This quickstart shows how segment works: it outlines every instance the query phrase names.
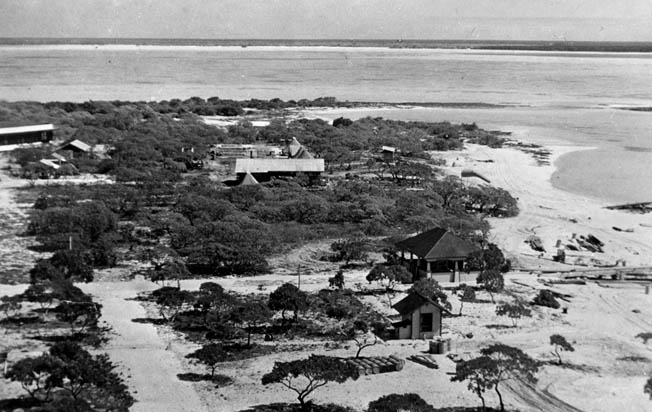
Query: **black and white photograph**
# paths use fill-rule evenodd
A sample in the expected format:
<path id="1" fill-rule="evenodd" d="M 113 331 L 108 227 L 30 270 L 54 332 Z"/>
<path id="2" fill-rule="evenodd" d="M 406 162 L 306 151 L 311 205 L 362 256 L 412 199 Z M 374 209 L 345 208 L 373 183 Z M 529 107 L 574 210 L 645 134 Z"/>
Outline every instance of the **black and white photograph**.
<path id="1" fill-rule="evenodd" d="M 0 412 L 652 412 L 652 1 L 643 0 L 0 0 Z"/>

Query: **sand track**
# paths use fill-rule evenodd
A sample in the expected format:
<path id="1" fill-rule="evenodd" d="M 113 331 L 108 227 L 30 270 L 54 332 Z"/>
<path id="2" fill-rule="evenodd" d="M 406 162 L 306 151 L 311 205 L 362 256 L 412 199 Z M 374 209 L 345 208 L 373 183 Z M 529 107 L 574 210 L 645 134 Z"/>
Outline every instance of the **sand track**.
<path id="1" fill-rule="evenodd" d="M 198 412 L 209 411 L 190 383 L 178 380 L 176 374 L 183 372 L 181 361 L 175 356 L 174 352 L 166 349 L 168 343 L 152 324 L 134 323 L 131 319 L 147 317 L 145 310 L 138 301 L 130 300 L 140 292 L 156 289 L 156 284 L 139 279 L 127 282 L 101 282 L 79 285 L 86 292 L 92 294 L 97 302 L 103 305 L 101 321 L 106 322 L 114 331 L 108 344 L 102 348 L 119 367 L 136 402 L 130 410 L 134 412 L 175 412 L 179 411 Z"/>
<path id="2" fill-rule="evenodd" d="M 583 411 L 563 401 L 548 391 L 548 388 L 542 389 L 537 388 L 535 384 L 528 383 L 522 380 L 510 380 L 505 383 L 507 390 L 511 393 L 513 397 L 517 399 L 528 407 L 527 411 L 554 412 L 583 412 Z"/>

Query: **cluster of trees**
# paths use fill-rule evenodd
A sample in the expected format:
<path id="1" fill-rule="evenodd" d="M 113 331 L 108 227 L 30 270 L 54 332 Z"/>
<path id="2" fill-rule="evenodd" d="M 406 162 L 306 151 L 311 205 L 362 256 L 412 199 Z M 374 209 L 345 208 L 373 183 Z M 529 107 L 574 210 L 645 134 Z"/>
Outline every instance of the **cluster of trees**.
<path id="1" fill-rule="evenodd" d="M 73 248 L 92 267 L 112 266 L 117 257 L 115 251 L 119 245 L 153 249 L 165 248 L 164 255 L 173 257 L 193 273 L 213 275 L 259 273 L 267 270 L 267 256 L 306 241 L 334 237 L 341 239 L 333 245 L 334 258 L 346 262 L 365 259 L 365 235 L 400 235 L 435 226 L 446 228 L 463 237 L 471 238 L 488 226 L 482 217 L 452 201 L 450 192 L 455 187 L 463 188 L 462 182 L 441 184 L 436 181 L 422 191 L 412 191 L 359 180 L 342 180 L 321 191 L 309 190 L 296 182 L 278 180 L 262 185 L 237 187 L 226 189 L 204 177 L 196 177 L 176 186 L 161 182 L 141 182 L 135 185 L 127 184 L 99 185 L 84 187 L 55 186 L 46 188 L 35 204 L 36 211 L 31 215 L 27 234 L 35 235 L 45 249 L 53 251 Z M 150 235 L 146 238 L 134 235 L 135 227 L 147 227 Z"/>
<path id="2" fill-rule="evenodd" d="M 226 131 L 205 124 L 197 115 L 219 115 L 234 116 L 244 114 L 244 107 L 272 110 L 293 106 L 332 106 L 340 104 L 334 98 L 323 98 L 312 101 L 285 102 L 275 99 L 268 101 L 255 100 L 239 102 L 214 98 L 205 99 L 194 97 L 183 101 L 179 100 L 156 102 L 91 101 L 82 103 L 54 102 L 43 104 L 34 102 L 0 103 L 0 123 L 16 123 L 50 122 L 58 125 L 57 138 L 76 138 L 91 144 L 99 143 L 112 145 L 111 159 L 102 160 L 76 159 L 72 163 L 81 171 L 112 174 L 122 181 L 162 180 L 167 181 L 179 180 L 180 174 L 196 166 L 195 160 L 204 159 L 210 146 L 219 143 L 251 143 L 262 142 L 282 144 L 291 136 L 295 136 L 326 162 L 328 170 L 335 164 L 344 165 L 360 159 L 363 152 L 385 145 L 398 147 L 404 156 L 427 157 L 424 151 L 460 149 L 463 139 L 477 139 L 497 134 L 466 125 L 453 125 L 447 122 L 436 123 L 393 121 L 380 118 L 366 118 L 355 121 L 340 119 L 332 125 L 322 120 L 301 119 L 287 123 L 283 120 L 272 121 L 268 126 L 259 128 L 246 121 L 231 127 Z M 40 148 L 19 153 L 16 159 L 26 166 L 26 160 L 37 161 L 44 154 Z"/>
<path id="3" fill-rule="evenodd" d="M 19 382 L 35 403 L 47 411 L 93 411 L 97 410 L 127 412 L 134 401 L 120 375 L 114 371 L 116 366 L 111 362 L 106 354 L 92 355 L 76 343 L 68 341 L 64 341 L 55 344 L 45 353 L 38 357 L 22 359 L 12 364 L 5 377 L 12 381 Z"/>
<path id="4" fill-rule="evenodd" d="M 388 328 L 388 321 L 381 315 L 360 303 L 350 290 L 323 290 L 315 294 L 308 294 L 289 282 L 280 286 L 267 297 L 253 295 L 243 296 L 225 291 L 219 284 L 212 282 L 204 282 L 198 291 L 194 292 L 179 289 L 175 287 L 164 287 L 152 293 L 152 298 L 158 305 L 161 318 L 180 331 L 193 334 L 202 333 L 204 338 L 211 340 L 219 340 L 225 343 L 240 340 L 240 345 L 246 348 L 252 348 L 252 334 L 269 335 L 284 331 L 292 334 L 301 333 L 305 335 L 326 336 L 339 340 L 344 339 L 353 341 L 362 346 L 369 342 L 364 342 L 364 337 L 372 333 L 381 334 Z M 301 314 L 308 311 L 312 313 L 311 318 L 331 318 L 337 325 L 337 329 L 325 329 L 317 323 L 313 325 L 310 320 L 300 318 Z"/>

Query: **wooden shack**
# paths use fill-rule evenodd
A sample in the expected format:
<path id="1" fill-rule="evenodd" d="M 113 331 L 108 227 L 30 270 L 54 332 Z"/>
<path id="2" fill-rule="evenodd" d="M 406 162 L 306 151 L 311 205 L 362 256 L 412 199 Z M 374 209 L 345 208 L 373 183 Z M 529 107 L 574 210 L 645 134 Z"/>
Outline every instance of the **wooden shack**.
<path id="1" fill-rule="evenodd" d="M 419 292 L 411 292 L 408 296 L 403 299 L 392 306 L 401 316 L 402 320 L 394 324 L 396 331 L 396 337 L 399 339 L 430 339 L 441 334 L 443 314 L 449 313 L 446 309 L 436 303 Z"/>

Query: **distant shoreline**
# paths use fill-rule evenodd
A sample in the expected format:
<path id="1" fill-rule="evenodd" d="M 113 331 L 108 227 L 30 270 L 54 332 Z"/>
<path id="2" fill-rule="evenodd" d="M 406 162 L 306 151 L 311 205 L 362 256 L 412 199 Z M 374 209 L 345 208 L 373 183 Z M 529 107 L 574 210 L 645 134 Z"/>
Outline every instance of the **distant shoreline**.
<path id="1" fill-rule="evenodd" d="M 235 47 L 333 47 L 366 48 L 413 49 L 430 49 L 518 51 L 579 52 L 652 53 L 652 42 L 601 42 L 579 41 L 509 41 L 469 40 L 378 40 L 356 39 L 166 39 L 144 38 L 0 38 L 0 45 L 10 46 L 51 45 L 122 45 L 145 46 L 198 46 L 207 47 L 212 46 Z"/>

